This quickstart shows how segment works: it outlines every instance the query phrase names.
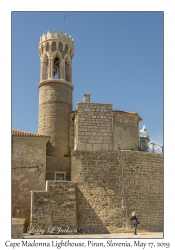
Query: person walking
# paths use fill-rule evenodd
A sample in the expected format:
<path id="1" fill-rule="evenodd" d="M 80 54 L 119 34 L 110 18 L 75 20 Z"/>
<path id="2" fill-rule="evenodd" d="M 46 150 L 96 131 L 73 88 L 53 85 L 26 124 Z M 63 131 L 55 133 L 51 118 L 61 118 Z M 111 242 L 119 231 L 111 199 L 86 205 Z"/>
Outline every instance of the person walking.
<path id="1" fill-rule="evenodd" d="M 137 235 L 137 225 L 141 223 L 139 222 L 135 212 L 132 212 L 132 216 L 131 219 L 133 223 L 134 227 L 134 235 Z"/>

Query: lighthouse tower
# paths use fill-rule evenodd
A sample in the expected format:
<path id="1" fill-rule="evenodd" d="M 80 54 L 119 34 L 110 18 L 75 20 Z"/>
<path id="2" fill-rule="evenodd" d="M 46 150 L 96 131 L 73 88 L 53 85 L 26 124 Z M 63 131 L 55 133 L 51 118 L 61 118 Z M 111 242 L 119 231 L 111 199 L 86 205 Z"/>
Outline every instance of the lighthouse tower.
<path id="1" fill-rule="evenodd" d="M 46 160 L 46 180 L 70 180 L 71 172 L 70 150 L 69 135 L 69 119 L 70 111 L 72 111 L 72 91 L 74 87 L 72 83 L 72 60 L 74 53 L 74 42 L 71 36 L 66 34 L 54 32 L 50 33 L 48 32 L 40 37 L 39 48 L 38 48 L 41 66 L 40 69 L 40 83 L 38 84 L 39 92 L 39 110 L 38 129 L 38 133 L 50 135 L 50 139 L 47 145 Z"/>

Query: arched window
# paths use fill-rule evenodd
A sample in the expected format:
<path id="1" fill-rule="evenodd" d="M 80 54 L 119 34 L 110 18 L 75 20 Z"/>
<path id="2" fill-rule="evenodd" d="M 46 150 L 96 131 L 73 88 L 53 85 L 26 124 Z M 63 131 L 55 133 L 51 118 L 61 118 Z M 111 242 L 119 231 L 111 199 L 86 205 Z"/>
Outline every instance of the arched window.
<path id="1" fill-rule="evenodd" d="M 56 51 L 56 43 L 54 41 L 52 44 L 52 52 Z"/>
<path id="2" fill-rule="evenodd" d="M 47 43 L 46 46 L 46 51 L 49 51 L 49 43 Z"/>
<path id="3" fill-rule="evenodd" d="M 59 71 L 60 61 L 58 57 L 57 56 L 54 60 L 53 74 L 54 78 L 55 79 L 59 79 L 60 78 L 59 73 Z"/>
<path id="4" fill-rule="evenodd" d="M 58 49 L 62 54 L 63 52 L 63 46 L 61 42 L 60 41 Z"/>

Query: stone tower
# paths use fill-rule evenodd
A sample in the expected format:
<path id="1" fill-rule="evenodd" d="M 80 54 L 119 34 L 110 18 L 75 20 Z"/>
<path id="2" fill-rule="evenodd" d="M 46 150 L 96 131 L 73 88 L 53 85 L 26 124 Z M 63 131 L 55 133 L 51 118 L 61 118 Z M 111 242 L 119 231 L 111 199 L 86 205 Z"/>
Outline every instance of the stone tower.
<path id="1" fill-rule="evenodd" d="M 69 138 L 69 119 L 70 111 L 72 111 L 72 91 L 74 87 L 72 83 L 72 60 L 74 53 L 74 42 L 71 36 L 68 36 L 68 34 L 58 33 L 55 32 L 44 34 L 40 37 L 39 48 L 39 52 L 41 65 L 40 72 L 40 82 L 38 86 L 39 90 L 39 117 L 38 132 L 44 134 L 50 135 L 50 139 L 47 145 L 46 160 L 46 180 L 70 180 L 71 172 L 70 147 Z"/>

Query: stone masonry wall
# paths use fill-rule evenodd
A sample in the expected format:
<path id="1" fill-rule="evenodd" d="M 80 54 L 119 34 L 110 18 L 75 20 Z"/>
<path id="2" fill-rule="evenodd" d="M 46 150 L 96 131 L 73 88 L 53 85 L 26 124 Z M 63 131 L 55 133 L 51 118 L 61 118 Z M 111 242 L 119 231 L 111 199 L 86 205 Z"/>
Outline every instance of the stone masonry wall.
<path id="1" fill-rule="evenodd" d="M 26 226 L 30 225 L 29 224 L 30 210 L 30 193 L 32 189 L 39 190 L 45 190 L 46 161 L 46 143 L 48 139 L 44 138 L 36 137 L 17 137 L 13 136 L 12 149 L 12 218 L 26 218 Z"/>
<path id="2" fill-rule="evenodd" d="M 76 208 L 75 187 L 75 183 L 68 181 L 52 181 L 50 180 L 46 182 L 46 190 L 48 191 L 42 192 L 32 191 L 31 196 L 31 205 L 32 203 L 31 212 L 32 210 L 31 219 L 31 225 L 37 230 L 45 230 L 46 233 L 50 225 L 51 228 L 55 228 L 55 232 L 58 232 L 58 227 L 61 227 L 64 231 L 68 226 L 70 230 L 77 230 Z"/>
<path id="3" fill-rule="evenodd" d="M 131 224 L 130 219 L 132 211 L 136 211 L 141 224 L 137 228 L 141 230 L 156 231 L 163 231 L 163 156 L 158 154 L 136 151 L 118 151 L 112 152 L 100 151 L 92 152 L 75 150 L 77 151 L 72 151 L 72 181 L 77 182 L 76 186 L 77 208 L 77 221 L 78 227 L 85 228 L 87 232 L 94 232 L 98 233 L 107 232 L 131 232 Z"/>
<path id="4" fill-rule="evenodd" d="M 138 125 L 137 121 L 135 121 L 127 117 L 121 116 L 123 115 L 113 113 L 113 137 L 114 151 L 117 150 L 139 150 L 139 140 Z"/>
<path id="5" fill-rule="evenodd" d="M 75 120 L 75 140 L 76 142 L 75 149 L 82 150 L 112 150 L 113 146 L 112 139 L 112 104 L 89 103 L 82 102 L 78 102 L 77 105 L 77 110 Z"/>
<path id="6" fill-rule="evenodd" d="M 23 218 L 12 218 L 12 230 L 11 235 L 12 239 L 16 238 L 16 239 L 18 238 L 19 239 L 23 238 L 23 232 L 22 228 L 23 229 L 25 225 L 25 219 Z"/>
<path id="7" fill-rule="evenodd" d="M 47 163 L 46 180 L 55 180 L 55 172 L 66 172 L 66 180 L 70 180 L 71 169 L 70 157 L 68 157 L 70 154 L 70 133 L 69 135 L 70 127 L 70 123 L 69 119 L 70 115 L 70 111 L 72 110 L 72 88 L 68 85 L 64 84 L 61 82 L 50 82 L 41 86 L 39 89 L 39 113 L 38 132 L 42 134 L 46 134 L 50 135 L 50 139 L 47 144 L 46 159 Z"/>

